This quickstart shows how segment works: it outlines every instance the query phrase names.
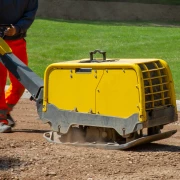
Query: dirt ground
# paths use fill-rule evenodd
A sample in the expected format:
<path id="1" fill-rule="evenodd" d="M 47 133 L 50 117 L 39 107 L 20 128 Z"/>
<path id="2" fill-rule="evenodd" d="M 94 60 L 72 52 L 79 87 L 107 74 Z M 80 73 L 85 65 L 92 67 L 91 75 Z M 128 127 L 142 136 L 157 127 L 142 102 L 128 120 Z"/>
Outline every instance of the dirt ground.
<path id="1" fill-rule="evenodd" d="M 126 1 L 122 2 L 117 1 L 96 1 L 68 0 L 39 0 L 39 7 L 37 13 L 38 18 L 58 19 L 71 20 L 80 20 L 111 21 L 123 21 L 121 22 L 128 21 L 166 21 L 164 22 L 180 21 L 180 6 L 176 5 L 168 5 L 156 4 L 135 3 L 131 3 Z"/>
<path id="2" fill-rule="evenodd" d="M 49 131 L 50 127 L 46 124 L 43 124 L 38 118 L 35 104 L 27 99 L 21 99 L 19 103 L 15 108 L 12 114 L 17 122 L 13 133 L 5 134 L 0 133 L 0 180 L 9 180 L 13 179 L 24 180 L 133 180 L 155 180 L 180 180 L 180 117 L 178 122 L 167 126 L 165 129 L 168 130 L 176 129 L 179 131 L 170 138 L 146 145 L 140 146 L 127 151 L 110 150 L 106 150 L 91 148 L 66 146 L 66 145 L 53 144 L 46 141 L 43 137 L 43 133 Z"/>

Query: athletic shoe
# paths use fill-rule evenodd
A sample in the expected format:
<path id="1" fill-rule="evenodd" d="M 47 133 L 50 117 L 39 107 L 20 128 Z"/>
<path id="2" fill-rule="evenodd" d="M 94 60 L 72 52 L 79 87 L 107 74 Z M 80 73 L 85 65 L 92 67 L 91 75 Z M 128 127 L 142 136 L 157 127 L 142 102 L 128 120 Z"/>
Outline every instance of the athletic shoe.
<path id="1" fill-rule="evenodd" d="M 0 120 L 0 133 L 8 133 L 12 131 L 11 128 L 12 127 L 8 125 L 8 121 L 6 120 Z"/>
<path id="2" fill-rule="evenodd" d="M 9 126 L 14 127 L 15 126 L 15 122 L 11 115 L 9 114 L 7 114 L 8 127 Z"/>

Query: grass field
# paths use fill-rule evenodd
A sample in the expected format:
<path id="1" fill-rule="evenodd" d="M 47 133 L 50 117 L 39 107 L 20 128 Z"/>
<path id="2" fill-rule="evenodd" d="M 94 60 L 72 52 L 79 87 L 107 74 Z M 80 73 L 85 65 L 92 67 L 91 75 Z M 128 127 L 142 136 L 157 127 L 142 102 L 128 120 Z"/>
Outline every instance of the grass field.
<path id="1" fill-rule="evenodd" d="M 108 22 L 74 21 L 53 20 L 37 19 L 36 20 L 29 30 L 27 38 L 29 61 L 29 65 L 39 76 L 43 77 L 44 69 L 50 64 L 56 62 L 79 59 L 89 57 L 89 52 L 96 49 L 100 49 L 106 51 L 109 58 L 160 58 L 167 61 L 171 69 L 175 84 L 177 99 L 180 99 L 180 74 L 179 70 L 180 64 L 180 23 L 167 24 L 153 23 L 147 22 L 137 23 L 125 22 L 127 23 L 119 22 Z"/>

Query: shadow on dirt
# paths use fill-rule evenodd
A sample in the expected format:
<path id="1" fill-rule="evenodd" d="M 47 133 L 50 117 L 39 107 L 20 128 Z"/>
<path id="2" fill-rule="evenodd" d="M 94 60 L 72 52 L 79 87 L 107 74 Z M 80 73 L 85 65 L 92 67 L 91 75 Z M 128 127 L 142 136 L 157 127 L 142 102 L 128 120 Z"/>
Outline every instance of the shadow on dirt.
<path id="1" fill-rule="evenodd" d="M 42 134 L 47 132 L 51 130 L 41 130 L 27 129 L 16 129 L 12 131 L 14 132 L 18 132 L 31 133 L 38 133 Z"/>
<path id="2" fill-rule="evenodd" d="M 12 158 L 4 157 L 0 157 L 0 170 L 6 171 L 7 170 L 15 167 L 19 167 L 23 162 L 22 162 L 17 158 Z"/>
<path id="3" fill-rule="evenodd" d="M 143 152 L 161 152 L 165 151 L 172 152 L 180 152 L 180 146 L 170 145 L 161 144 L 153 143 L 148 143 L 150 144 L 146 144 L 142 145 L 129 149 L 130 151 Z"/>

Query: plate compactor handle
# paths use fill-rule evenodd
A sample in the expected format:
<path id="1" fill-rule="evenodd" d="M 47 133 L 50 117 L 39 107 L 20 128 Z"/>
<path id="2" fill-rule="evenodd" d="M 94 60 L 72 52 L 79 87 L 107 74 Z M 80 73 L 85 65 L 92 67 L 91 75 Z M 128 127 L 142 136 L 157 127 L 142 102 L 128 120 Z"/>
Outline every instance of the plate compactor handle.
<path id="1" fill-rule="evenodd" d="M 107 60 L 106 59 L 106 52 L 104 51 L 98 50 L 94 50 L 96 51 L 91 51 L 90 54 L 90 62 L 93 61 L 93 54 L 96 54 L 97 52 L 103 55 L 103 61 Z"/>

